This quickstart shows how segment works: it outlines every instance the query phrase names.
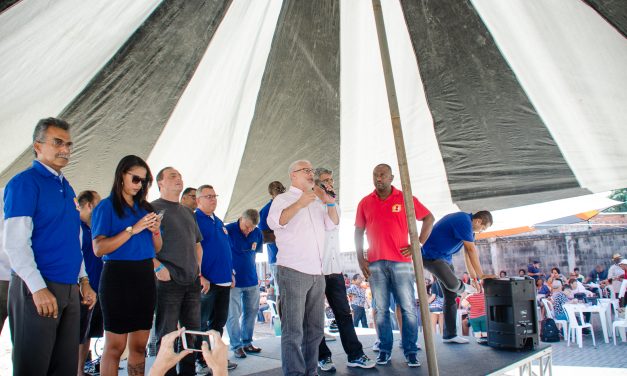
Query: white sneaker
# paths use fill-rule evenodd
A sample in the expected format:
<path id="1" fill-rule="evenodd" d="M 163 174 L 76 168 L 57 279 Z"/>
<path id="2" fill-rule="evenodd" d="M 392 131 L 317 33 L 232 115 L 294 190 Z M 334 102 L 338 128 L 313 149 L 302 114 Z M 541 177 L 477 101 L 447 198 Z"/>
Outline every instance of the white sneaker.
<path id="1" fill-rule="evenodd" d="M 373 345 L 372 347 L 372 351 L 375 352 L 379 352 L 380 341 L 377 340 Z"/>
<path id="2" fill-rule="evenodd" d="M 443 342 L 446 343 L 469 344 L 469 340 L 461 337 L 459 336 L 455 336 L 455 337 L 448 339 L 443 339 Z"/>

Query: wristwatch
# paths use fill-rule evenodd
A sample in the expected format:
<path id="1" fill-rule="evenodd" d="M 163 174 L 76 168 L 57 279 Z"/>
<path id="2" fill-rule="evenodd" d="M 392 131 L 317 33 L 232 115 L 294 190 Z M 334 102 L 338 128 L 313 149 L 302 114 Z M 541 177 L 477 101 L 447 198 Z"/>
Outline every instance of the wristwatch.
<path id="1" fill-rule="evenodd" d="M 125 230 L 127 232 L 128 232 L 131 237 L 134 235 L 132 226 L 128 226 Z"/>

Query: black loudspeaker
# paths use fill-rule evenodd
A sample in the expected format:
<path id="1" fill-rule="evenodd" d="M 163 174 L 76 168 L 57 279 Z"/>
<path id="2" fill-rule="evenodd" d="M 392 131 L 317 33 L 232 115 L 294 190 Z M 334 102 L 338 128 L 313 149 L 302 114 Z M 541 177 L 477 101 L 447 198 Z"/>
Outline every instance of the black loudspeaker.
<path id="1" fill-rule="evenodd" d="M 535 349 L 539 342 L 539 334 L 535 283 L 534 279 L 513 277 L 514 278 L 487 279 L 483 281 L 485 294 L 488 337 L 488 345 L 497 348 L 520 350 L 525 349 Z"/>

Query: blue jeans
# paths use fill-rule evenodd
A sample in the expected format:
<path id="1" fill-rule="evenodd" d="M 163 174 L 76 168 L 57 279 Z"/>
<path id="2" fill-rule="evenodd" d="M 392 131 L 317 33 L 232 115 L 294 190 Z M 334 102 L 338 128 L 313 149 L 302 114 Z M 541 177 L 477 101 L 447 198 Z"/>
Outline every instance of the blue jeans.
<path id="1" fill-rule="evenodd" d="M 256 285 L 248 287 L 240 288 L 236 287 L 230 290 L 230 297 L 228 317 L 226 325 L 227 330 L 230 340 L 230 346 L 231 350 L 236 350 L 252 343 L 255 320 L 259 307 L 259 288 Z"/>
<path id="2" fill-rule="evenodd" d="M 361 322 L 362 327 L 364 328 L 368 328 L 366 313 L 365 308 L 360 306 L 352 305 L 353 313 L 353 323 L 354 327 L 358 327 Z"/>
<path id="3" fill-rule="evenodd" d="M 377 313 L 376 318 L 376 325 L 378 330 L 380 345 L 380 351 L 391 353 L 393 345 L 392 327 L 389 307 L 390 303 L 390 293 L 392 293 L 397 305 L 401 307 L 402 325 L 402 345 L 405 356 L 417 353 L 417 316 L 415 307 L 414 286 L 415 280 L 413 271 L 410 263 L 380 260 L 369 264 L 371 275 L 369 279 L 376 304 Z"/>

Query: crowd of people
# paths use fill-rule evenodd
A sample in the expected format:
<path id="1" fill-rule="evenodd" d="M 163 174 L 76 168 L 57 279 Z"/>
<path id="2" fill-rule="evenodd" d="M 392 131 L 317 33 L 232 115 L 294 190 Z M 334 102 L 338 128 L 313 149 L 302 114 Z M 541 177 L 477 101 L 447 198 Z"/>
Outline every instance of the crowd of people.
<path id="1" fill-rule="evenodd" d="M 482 279 L 495 277 L 483 273 L 473 236 L 493 224 L 488 211 L 450 213 L 437 222 L 427 207 L 413 197 L 414 218 L 422 223 L 417 245 L 410 245 L 403 193 L 392 185 L 394 177 L 390 165 L 378 164 L 373 171 L 374 191 L 359 202 L 355 222 L 355 248 L 362 275 L 368 282 L 372 298 L 369 302 L 361 275 L 355 275 L 347 289 L 339 252 L 339 208 L 331 169 L 313 167 L 309 161 L 299 159 L 288 166 L 289 188 L 276 181 L 269 184 L 270 202 L 260 211 L 248 209 L 233 223 L 225 224 L 215 213 L 219 196 L 211 184 L 184 189 L 183 178 L 175 167 L 163 167 L 154 177 L 146 161 L 132 154 L 121 158 L 114 172 L 111 190 L 107 198 L 90 189 L 77 195 L 62 172 L 70 160 L 73 144 L 69 124 L 59 118 L 40 119 L 33 133 L 33 165 L 11 178 L 4 191 L 3 247 L 11 270 L 7 305 L 13 348 L 14 375 L 81 374 L 90 338 L 104 335 L 105 345 L 99 371 L 103 375 L 117 375 L 123 352 L 128 351 L 127 374 L 144 375 L 146 367 L 145 352 L 152 328 L 159 351 L 151 374 L 188 375 L 210 371 L 221 375 L 238 365 L 227 359 L 221 337 L 226 327 L 234 356 L 241 359 L 263 350 L 252 343 L 254 326 L 261 302 L 254 257 L 267 244 L 282 332 L 281 353 L 283 374 L 313 375 L 335 367 L 324 337 L 325 299 L 333 314 L 350 367 L 370 368 L 390 363 L 393 348 L 391 307 L 396 307 L 403 354 L 409 367 L 419 367 L 418 325 L 412 251 L 422 252 L 423 265 L 439 282 L 443 322 L 443 343 L 469 343 L 456 330 L 458 298 L 470 286 L 455 275 L 451 257 L 463 251 L 470 283 L 480 295 Z M 366 325 L 365 312 L 371 306 L 379 341 L 376 361 L 366 355 L 354 329 L 357 324 Z M 214 344 L 195 344 L 198 351 L 181 350 L 179 338 L 186 333 L 178 327 L 209 333 Z M 478 299 L 466 298 L 473 314 L 469 319 L 481 337 L 483 330 Z M 152 184 L 158 185 L 159 198 L 149 203 L 146 196 Z M 364 248 L 364 235 L 370 246 Z"/>

